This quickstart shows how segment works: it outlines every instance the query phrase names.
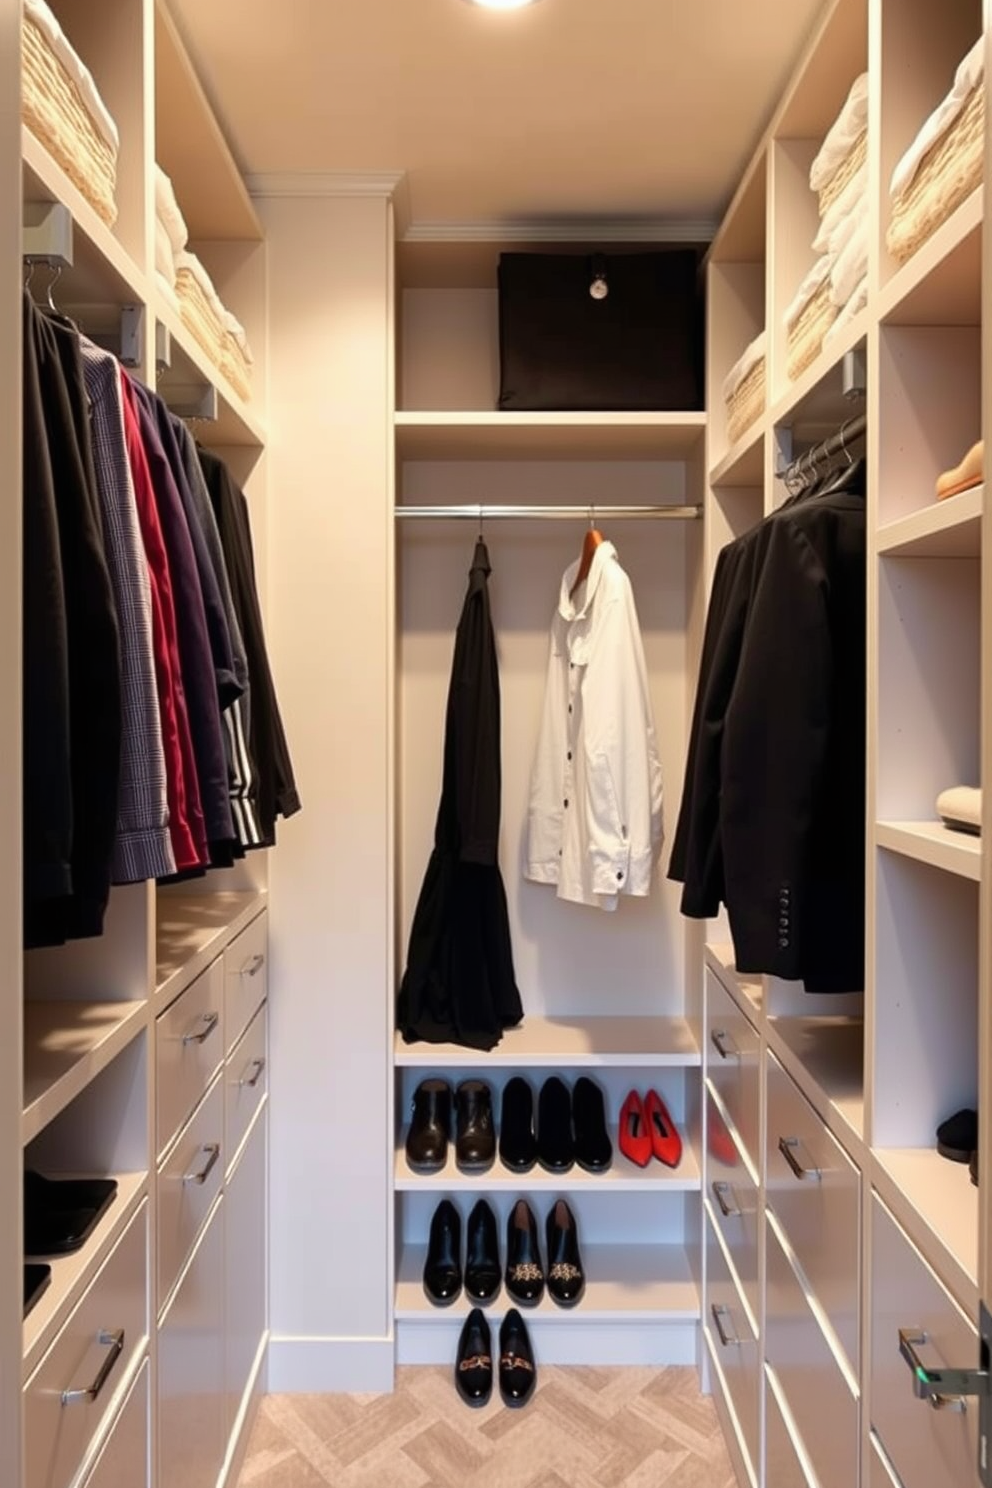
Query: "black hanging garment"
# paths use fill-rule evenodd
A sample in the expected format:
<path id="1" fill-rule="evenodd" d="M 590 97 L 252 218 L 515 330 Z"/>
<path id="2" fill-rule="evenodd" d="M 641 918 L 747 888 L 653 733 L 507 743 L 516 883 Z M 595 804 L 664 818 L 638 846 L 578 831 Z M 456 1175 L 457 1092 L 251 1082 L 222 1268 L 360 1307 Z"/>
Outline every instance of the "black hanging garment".
<path id="1" fill-rule="evenodd" d="M 501 796 L 499 676 L 488 594 L 489 557 L 481 540 L 476 546 L 464 605 L 457 629 L 446 713 L 442 794 L 435 829 L 435 842 L 412 923 L 406 969 L 399 994 L 397 1023 L 406 1041 L 452 1042 L 488 1051 L 499 1042 L 504 1028 L 518 1023 L 524 1014 L 514 976 L 505 892 L 497 860 Z"/>

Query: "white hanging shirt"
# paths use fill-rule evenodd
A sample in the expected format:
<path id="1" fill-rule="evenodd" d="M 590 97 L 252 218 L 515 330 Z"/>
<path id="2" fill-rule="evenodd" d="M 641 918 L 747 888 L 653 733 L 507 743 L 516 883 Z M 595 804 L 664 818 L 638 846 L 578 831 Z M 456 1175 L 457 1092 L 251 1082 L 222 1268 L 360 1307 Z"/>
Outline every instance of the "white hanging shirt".
<path id="1" fill-rule="evenodd" d="M 563 576 L 558 606 L 552 624 L 547 681 L 538 746 L 531 776 L 525 875 L 532 881 L 556 884 L 559 898 L 608 910 L 616 909 L 619 895 L 647 896 L 662 841 L 662 782 L 643 649 L 631 585 L 612 543 L 603 540 L 595 550 L 588 578 L 570 598 L 579 563 L 572 564 Z"/>

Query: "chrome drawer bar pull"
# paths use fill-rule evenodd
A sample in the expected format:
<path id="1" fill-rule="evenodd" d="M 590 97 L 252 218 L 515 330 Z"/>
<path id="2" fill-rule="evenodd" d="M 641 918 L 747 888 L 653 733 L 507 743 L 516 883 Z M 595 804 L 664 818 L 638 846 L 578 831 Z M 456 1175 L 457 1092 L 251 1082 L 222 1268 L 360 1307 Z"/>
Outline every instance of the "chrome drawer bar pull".
<path id="1" fill-rule="evenodd" d="M 805 1167 L 795 1154 L 800 1146 L 800 1139 L 795 1137 L 779 1137 L 778 1142 L 778 1149 L 785 1159 L 796 1178 L 802 1181 L 808 1178 L 814 1178 L 819 1181 L 822 1177 L 821 1170 L 817 1167 Z"/>
<path id="2" fill-rule="evenodd" d="M 929 1369 L 922 1363 L 917 1350 L 930 1342 L 926 1331 L 918 1327 L 898 1330 L 900 1353 L 913 1373 L 913 1391 L 917 1398 L 928 1401 L 934 1409 L 962 1413 L 966 1411 L 966 1395 L 987 1396 L 990 1391 L 990 1377 L 987 1370 Z"/>
<path id="3" fill-rule="evenodd" d="M 239 1087 L 255 1088 L 266 1066 L 266 1060 L 263 1056 L 252 1060 L 246 1069 L 255 1072 L 249 1076 L 246 1072 L 238 1082 Z"/>
<path id="4" fill-rule="evenodd" d="M 220 1152 L 220 1144 L 216 1143 L 204 1144 L 200 1150 L 207 1155 L 207 1161 L 201 1169 L 183 1173 L 182 1183 L 194 1183 L 198 1185 L 203 1185 L 219 1158 Z"/>
<path id="5" fill-rule="evenodd" d="M 61 1404 L 65 1406 L 84 1401 L 92 1402 L 97 1399 L 123 1350 L 125 1337 L 124 1328 L 115 1330 L 100 1330 L 97 1337 L 98 1343 L 110 1350 L 104 1360 L 96 1377 L 90 1386 L 77 1389 L 69 1389 L 61 1391 Z"/>
<path id="6" fill-rule="evenodd" d="M 724 1181 L 714 1180 L 711 1185 L 712 1190 L 723 1217 L 740 1217 L 742 1211 L 733 1199 L 733 1191 L 731 1185 Z M 728 1204 L 728 1195 L 732 1202 Z"/>
<path id="7" fill-rule="evenodd" d="M 721 1029 L 716 1029 L 711 1032 L 711 1042 L 723 1060 L 738 1057 L 740 1052 L 726 1031 Z"/>
<path id="8" fill-rule="evenodd" d="M 218 1025 L 219 1021 L 219 1012 L 210 1010 L 202 1015 L 194 1026 L 182 1036 L 182 1042 L 184 1046 L 194 1043 L 202 1045 Z"/>
<path id="9" fill-rule="evenodd" d="M 730 1309 L 726 1305 L 713 1303 L 710 1311 L 722 1347 L 740 1346 L 741 1341 L 733 1330 Z M 725 1323 L 730 1323 L 730 1331 L 726 1328 Z"/>
<path id="10" fill-rule="evenodd" d="M 256 952 L 242 968 L 239 975 L 253 977 L 261 970 L 265 963 L 265 954 Z"/>

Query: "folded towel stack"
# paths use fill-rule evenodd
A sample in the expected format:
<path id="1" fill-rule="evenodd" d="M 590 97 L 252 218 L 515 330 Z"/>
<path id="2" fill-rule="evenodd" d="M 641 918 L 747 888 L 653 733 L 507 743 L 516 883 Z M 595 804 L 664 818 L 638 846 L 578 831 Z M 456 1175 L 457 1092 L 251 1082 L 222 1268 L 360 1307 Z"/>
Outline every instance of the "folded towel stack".
<path id="1" fill-rule="evenodd" d="M 727 412 L 727 436 L 729 444 L 734 444 L 762 413 L 765 405 L 767 332 L 762 331 L 749 345 L 724 379 L 722 393 Z"/>

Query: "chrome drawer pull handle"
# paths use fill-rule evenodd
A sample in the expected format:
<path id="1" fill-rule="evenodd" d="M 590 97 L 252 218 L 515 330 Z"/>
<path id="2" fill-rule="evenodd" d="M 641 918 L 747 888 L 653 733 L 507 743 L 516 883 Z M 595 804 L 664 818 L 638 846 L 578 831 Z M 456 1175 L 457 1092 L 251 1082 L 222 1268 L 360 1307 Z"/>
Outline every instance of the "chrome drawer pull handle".
<path id="1" fill-rule="evenodd" d="M 916 1349 L 930 1342 L 926 1331 L 918 1328 L 898 1329 L 900 1354 L 913 1372 L 913 1390 L 917 1398 L 928 1401 L 934 1409 L 963 1413 L 967 1410 L 965 1394 L 983 1394 L 988 1387 L 988 1374 L 983 1371 L 947 1369 L 928 1369 L 920 1359 Z"/>
<path id="2" fill-rule="evenodd" d="M 796 1178 L 802 1181 L 810 1177 L 815 1178 L 819 1181 L 821 1177 L 821 1170 L 817 1167 L 805 1167 L 795 1154 L 795 1150 L 801 1145 L 798 1137 L 780 1137 L 778 1141 L 778 1149 L 785 1159 Z"/>
<path id="3" fill-rule="evenodd" d="M 239 1087 L 255 1088 L 266 1066 L 266 1060 L 263 1056 L 252 1060 L 246 1068 L 255 1072 L 251 1075 L 244 1074 L 238 1082 Z"/>
<path id="4" fill-rule="evenodd" d="M 194 1026 L 182 1036 L 182 1042 L 184 1046 L 194 1043 L 202 1045 L 218 1025 L 219 1021 L 219 1013 L 215 1011 L 210 1011 L 203 1014 L 197 1021 L 200 1027 Z"/>
<path id="5" fill-rule="evenodd" d="M 722 1347 L 740 1346 L 741 1341 L 732 1328 L 732 1320 L 730 1310 L 726 1305 L 713 1303 L 711 1307 L 711 1312 L 720 1343 Z M 728 1332 L 725 1321 L 730 1324 L 732 1330 Z"/>
<path id="6" fill-rule="evenodd" d="M 256 952 L 242 968 L 239 975 L 253 977 L 261 970 L 265 963 L 265 954 Z"/>
<path id="7" fill-rule="evenodd" d="M 726 1060 L 733 1057 L 739 1057 L 739 1051 L 725 1030 L 718 1029 L 711 1031 L 711 1041 L 722 1059 Z"/>
<path id="8" fill-rule="evenodd" d="M 83 1401 L 95 1401 L 101 1392 L 105 1384 L 124 1348 L 125 1332 L 123 1328 L 115 1330 L 99 1330 L 97 1341 L 101 1346 L 108 1347 L 110 1351 L 105 1358 L 95 1379 L 91 1385 L 83 1388 L 62 1390 L 60 1399 L 63 1406 Z"/>
<path id="9" fill-rule="evenodd" d="M 711 1185 L 712 1190 L 723 1217 L 740 1217 L 741 1211 L 735 1202 L 728 1204 L 727 1199 L 728 1194 L 733 1201 L 733 1191 L 731 1185 L 724 1181 L 714 1180 Z"/>
<path id="10" fill-rule="evenodd" d="M 218 1160 L 220 1153 L 220 1143 L 209 1143 L 202 1146 L 200 1151 L 207 1154 L 207 1161 L 201 1169 L 184 1173 L 182 1179 L 183 1184 L 194 1183 L 198 1185 L 203 1185 Z"/>

